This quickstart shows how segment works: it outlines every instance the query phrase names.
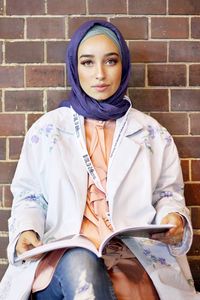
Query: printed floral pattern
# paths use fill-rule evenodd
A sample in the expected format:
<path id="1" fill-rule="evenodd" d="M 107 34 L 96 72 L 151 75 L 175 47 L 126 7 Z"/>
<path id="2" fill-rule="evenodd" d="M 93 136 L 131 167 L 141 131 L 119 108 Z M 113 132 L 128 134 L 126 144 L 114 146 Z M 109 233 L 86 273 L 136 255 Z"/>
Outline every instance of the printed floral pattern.
<path id="1" fill-rule="evenodd" d="M 147 238 L 137 238 L 136 240 L 140 249 L 141 252 L 146 259 L 146 262 L 150 265 L 155 269 L 158 269 L 164 267 L 172 267 L 177 264 L 175 257 L 170 254 L 166 248 L 167 246 L 159 241 Z"/>
<path id="2" fill-rule="evenodd" d="M 21 198 L 21 200 L 25 201 L 24 205 L 27 206 L 31 207 L 35 204 L 37 203 L 37 207 L 39 205 L 45 212 L 47 209 L 47 203 L 43 195 L 41 194 L 32 194 L 29 192 L 22 192 L 21 194 L 20 192 L 19 198 Z M 18 202 L 16 202 L 14 207 L 15 209 L 18 205 Z"/>
<path id="3" fill-rule="evenodd" d="M 155 139 L 157 136 L 162 137 L 163 137 L 168 147 L 172 140 L 172 139 L 171 135 L 168 132 L 164 127 L 148 125 L 147 128 L 147 132 L 148 132 L 144 137 L 144 143 L 147 148 L 153 153 L 152 147 L 151 144 L 151 140 Z"/>
<path id="4" fill-rule="evenodd" d="M 22 199 L 20 201 L 14 202 L 13 207 L 14 210 L 15 208 L 17 212 L 17 209 L 18 207 L 23 205 L 23 208 L 30 207 L 28 208 L 39 207 L 41 208 L 44 215 L 46 215 L 47 209 L 47 205 L 48 205 L 42 194 L 37 194 L 39 195 L 33 194 L 31 194 L 27 192 L 23 192 L 18 196 Z M 18 222 L 15 216 L 15 211 L 13 210 L 13 215 L 12 216 L 9 221 L 9 229 L 10 235 L 13 235 L 17 233 L 18 231 Z"/>
<path id="5" fill-rule="evenodd" d="M 170 191 L 161 191 L 160 194 L 160 198 L 168 197 L 172 197 L 173 195 L 174 194 Z"/>
<path id="6" fill-rule="evenodd" d="M 54 146 L 57 142 L 60 135 L 57 128 L 53 125 L 55 124 L 47 123 L 49 124 L 45 124 L 44 126 L 39 128 L 36 133 L 34 133 L 31 137 L 31 143 L 33 144 L 37 144 L 39 143 L 42 136 L 44 136 L 48 138 L 49 142 L 49 151 L 53 151 L 52 150 Z"/>
<path id="7" fill-rule="evenodd" d="M 168 266 L 169 266 L 171 265 L 167 263 L 165 258 L 163 257 L 158 257 L 152 254 L 150 249 L 146 248 L 144 248 L 143 251 L 144 255 L 149 258 L 152 262 L 154 264 L 158 264 Z"/>
<path id="8" fill-rule="evenodd" d="M 29 202 L 29 207 L 31 204 L 31 202 L 37 202 L 37 206 L 38 204 L 45 212 L 47 209 L 47 203 L 44 198 L 43 195 L 40 194 L 40 195 L 31 194 L 27 196 L 24 199 L 24 200 Z"/>

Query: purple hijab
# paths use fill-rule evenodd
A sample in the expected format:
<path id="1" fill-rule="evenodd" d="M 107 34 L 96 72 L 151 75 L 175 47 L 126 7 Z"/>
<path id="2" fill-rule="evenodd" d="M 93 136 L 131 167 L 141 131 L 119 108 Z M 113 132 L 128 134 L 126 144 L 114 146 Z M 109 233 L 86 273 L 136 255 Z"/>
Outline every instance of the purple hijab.
<path id="1" fill-rule="evenodd" d="M 74 33 L 68 47 L 67 52 L 66 61 L 68 72 L 68 78 L 72 89 L 68 100 L 65 100 L 60 103 L 60 107 L 65 106 L 72 106 L 75 111 L 79 114 L 85 117 L 94 119 L 99 120 L 118 119 L 124 115 L 130 106 L 130 104 L 124 97 L 127 89 L 130 72 L 130 57 L 129 50 L 125 41 L 118 29 L 115 26 L 108 22 L 100 20 L 93 20 L 85 23 Z M 114 32 L 119 42 L 121 48 L 122 58 L 122 76 L 121 83 L 118 89 L 112 96 L 107 99 L 102 101 L 98 101 L 92 98 L 85 93 L 82 89 L 79 82 L 77 65 L 78 65 L 77 57 L 77 53 L 79 45 L 81 41 L 86 34 L 94 25 L 100 25 L 108 28 Z"/>

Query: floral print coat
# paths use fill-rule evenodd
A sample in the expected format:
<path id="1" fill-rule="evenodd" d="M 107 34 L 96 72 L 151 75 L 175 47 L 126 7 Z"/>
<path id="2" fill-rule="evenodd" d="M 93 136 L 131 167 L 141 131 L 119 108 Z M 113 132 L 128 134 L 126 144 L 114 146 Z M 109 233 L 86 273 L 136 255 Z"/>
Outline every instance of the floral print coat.
<path id="1" fill-rule="evenodd" d="M 108 165 L 107 184 L 107 197 L 113 229 L 119 229 L 124 227 L 154 223 L 159 224 L 164 216 L 171 212 L 177 212 L 183 215 L 187 221 L 184 234 L 184 240 L 180 245 L 168 247 L 164 245 L 161 252 L 151 247 L 150 242 L 143 239 L 130 239 L 124 240 L 149 273 L 158 291 L 161 300 L 174 298 L 178 300 L 187 299 L 200 299 L 191 285 L 192 279 L 185 256 L 192 243 L 192 230 L 188 210 L 185 206 L 183 195 L 183 183 L 179 160 L 176 147 L 170 134 L 153 118 L 132 108 L 129 112 L 125 130 L 113 158 L 112 163 Z M 15 245 L 20 233 L 25 230 L 33 230 L 37 232 L 42 240 L 46 242 L 79 233 L 86 203 L 88 177 L 77 141 L 71 112 L 70 108 L 63 107 L 47 113 L 36 122 L 27 133 L 18 165 L 12 184 L 11 189 L 14 196 L 12 212 L 9 222 L 9 241 L 8 252 L 9 266 L 0 286 L 0 300 L 27 300 L 30 294 L 34 273 L 38 262 L 15 262 Z M 123 117 L 116 121 L 114 139 L 118 136 Z M 175 277 L 178 282 L 184 268 L 183 281 L 176 284 Z M 83 135 L 84 135 L 84 118 L 80 117 Z M 162 274 L 169 274 L 163 277 Z M 169 278 L 174 278 L 170 282 Z"/>

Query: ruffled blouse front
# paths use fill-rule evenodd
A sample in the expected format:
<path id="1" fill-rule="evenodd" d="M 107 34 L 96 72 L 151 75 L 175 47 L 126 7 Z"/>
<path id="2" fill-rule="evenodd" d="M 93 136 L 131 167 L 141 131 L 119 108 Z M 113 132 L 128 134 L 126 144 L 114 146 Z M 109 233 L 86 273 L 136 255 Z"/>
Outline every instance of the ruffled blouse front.
<path id="1" fill-rule="evenodd" d="M 88 177 L 88 189 L 86 205 L 83 222 L 82 224 L 81 233 L 91 240 L 95 245 L 98 249 L 100 244 L 105 237 L 112 232 L 112 227 L 109 220 L 109 208 L 108 203 L 106 199 L 106 192 L 107 172 L 109 157 L 111 149 L 112 143 L 115 127 L 115 121 L 110 120 L 108 121 L 100 121 L 89 119 L 85 119 L 85 132 L 86 136 L 87 146 L 88 153 L 101 182 L 104 192 L 97 188 L 91 176 Z"/>

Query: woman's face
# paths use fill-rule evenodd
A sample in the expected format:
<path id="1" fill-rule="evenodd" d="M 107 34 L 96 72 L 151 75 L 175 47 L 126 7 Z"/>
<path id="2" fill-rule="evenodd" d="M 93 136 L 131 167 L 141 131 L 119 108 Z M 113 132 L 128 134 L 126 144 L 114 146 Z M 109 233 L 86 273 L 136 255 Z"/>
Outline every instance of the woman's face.
<path id="1" fill-rule="evenodd" d="M 87 39 L 79 46 L 78 53 L 78 71 L 79 81 L 82 88 L 85 93 L 89 96 L 99 101 L 105 100 L 113 95 L 117 90 L 121 82 L 122 70 L 122 64 L 121 59 L 118 48 L 115 44 L 111 39 L 104 35 L 97 35 Z"/>

